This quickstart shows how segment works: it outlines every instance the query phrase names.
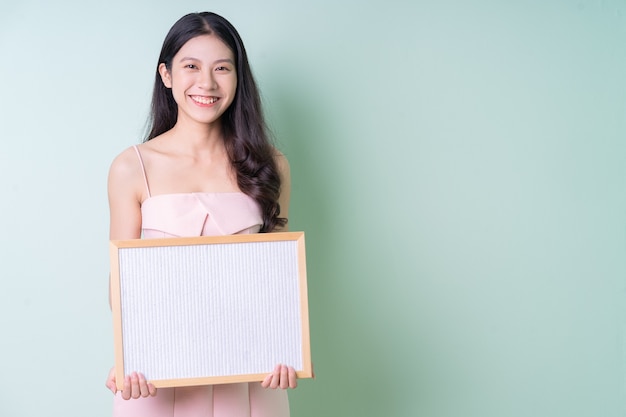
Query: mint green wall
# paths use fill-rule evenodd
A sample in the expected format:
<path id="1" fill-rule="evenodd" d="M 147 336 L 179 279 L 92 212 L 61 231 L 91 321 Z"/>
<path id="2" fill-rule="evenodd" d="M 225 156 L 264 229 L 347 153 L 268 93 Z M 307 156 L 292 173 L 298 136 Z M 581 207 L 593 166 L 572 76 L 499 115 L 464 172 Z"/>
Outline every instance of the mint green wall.
<path id="1" fill-rule="evenodd" d="M 112 359 L 106 276 L 108 272 L 106 174 L 111 158 L 140 137 L 149 101 L 152 73 L 162 38 L 172 22 L 187 11 L 214 10 L 228 17 L 240 30 L 260 84 L 271 125 L 293 171 L 292 229 L 307 231 L 313 357 L 317 376 L 290 394 L 293 417 L 393 416 L 406 417 L 616 417 L 626 415 L 626 220 L 626 3 L 620 0 L 588 1 L 296 1 L 252 2 L 172 1 L 51 2 L 22 0 L 0 5 L 0 80 L 0 136 L 1 240 L 0 343 L 0 415 L 15 417 L 40 415 L 109 416 L 111 399 L 103 383 Z"/>

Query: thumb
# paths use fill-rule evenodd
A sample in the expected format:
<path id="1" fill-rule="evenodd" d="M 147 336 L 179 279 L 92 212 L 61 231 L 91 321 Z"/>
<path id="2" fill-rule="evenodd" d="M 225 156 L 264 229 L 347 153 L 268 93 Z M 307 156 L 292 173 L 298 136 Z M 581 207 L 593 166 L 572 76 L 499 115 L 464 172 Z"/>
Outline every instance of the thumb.
<path id="1" fill-rule="evenodd" d="M 117 390 L 114 368 L 113 367 L 110 371 L 106 381 L 105 386 L 114 394 L 116 394 Z"/>

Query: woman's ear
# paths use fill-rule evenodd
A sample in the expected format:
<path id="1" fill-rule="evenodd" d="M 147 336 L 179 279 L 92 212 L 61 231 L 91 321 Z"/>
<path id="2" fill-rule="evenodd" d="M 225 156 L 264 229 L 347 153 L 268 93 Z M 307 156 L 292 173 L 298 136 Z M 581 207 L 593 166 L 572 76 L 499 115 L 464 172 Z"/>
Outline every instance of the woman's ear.
<path id="1" fill-rule="evenodd" d="M 166 88 L 171 88 L 172 86 L 171 80 L 171 76 L 169 71 L 164 63 L 160 63 L 158 69 L 159 73 L 161 77 L 162 81 Z"/>

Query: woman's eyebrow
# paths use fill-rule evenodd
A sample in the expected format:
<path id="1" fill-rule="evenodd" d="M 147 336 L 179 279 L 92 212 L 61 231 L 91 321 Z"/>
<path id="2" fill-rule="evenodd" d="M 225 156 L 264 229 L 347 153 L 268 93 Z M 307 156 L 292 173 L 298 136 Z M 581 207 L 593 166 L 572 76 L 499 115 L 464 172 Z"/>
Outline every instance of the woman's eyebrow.
<path id="1" fill-rule="evenodd" d="M 222 58 L 224 59 L 219 59 L 213 62 L 215 63 L 213 64 L 218 63 L 229 63 L 233 65 L 234 65 L 234 61 L 232 59 L 226 58 Z"/>
<path id="2" fill-rule="evenodd" d="M 213 61 L 213 64 L 220 63 L 229 63 L 234 65 L 234 61 L 232 59 L 228 58 L 224 58 Z M 197 58 L 191 57 L 182 57 L 179 61 L 179 62 L 190 61 L 200 62 L 201 60 Z"/>

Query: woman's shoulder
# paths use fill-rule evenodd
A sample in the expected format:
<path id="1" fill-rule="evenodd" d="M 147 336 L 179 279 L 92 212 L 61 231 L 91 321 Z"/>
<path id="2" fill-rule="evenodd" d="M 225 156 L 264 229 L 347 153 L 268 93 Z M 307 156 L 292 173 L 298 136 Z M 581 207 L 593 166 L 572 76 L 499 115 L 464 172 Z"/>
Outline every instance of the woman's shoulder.
<path id="1" fill-rule="evenodd" d="M 150 146 L 146 146 L 146 142 L 141 144 L 131 146 L 125 149 L 116 156 L 111 163 L 109 171 L 109 182 L 121 187 L 130 186 L 141 186 L 144 178 L 144 174 L 145 170 L 144 165 L 145 156 L 150 154 Z"/>
<path id="2" fill-rule="evenodd" d="M 274 148 L 274 158 L 277 168 L 280 172 L 289 172 L 290 167 L 289 164 L 287 157 L 281 151 L 276 148 Z"/>
<path id="3" fill-rule="evenodd" d="M 133 171 L 139 167 L 139 162 L 136 148 L 143 145 L 134 145 L 136 146 L 131 146 L 125 149 L 116 156 L 111 163 L 110 172 L 115 173 L 129 173 L 129 171 Z"/>
<path id="4" fill-rule="evenodd" d="M 282 152 L 275 148 L 275 154 L 274 158 L 277 170 L 281 180 L 283 192 L 290 189 L 290 182 L 291 175 L 289 162 L 287 158 Z"/>
<path id="5" fill-rule="evenodd" d="M 149 141 L 130 146 L 117 155 L 113 160 L 111 164 L 111 169 L 116 170 L 129 171 L 134 171 L 142 166 L 146 159 L 150 159 L 155 150 L 156 138 Z"/>

